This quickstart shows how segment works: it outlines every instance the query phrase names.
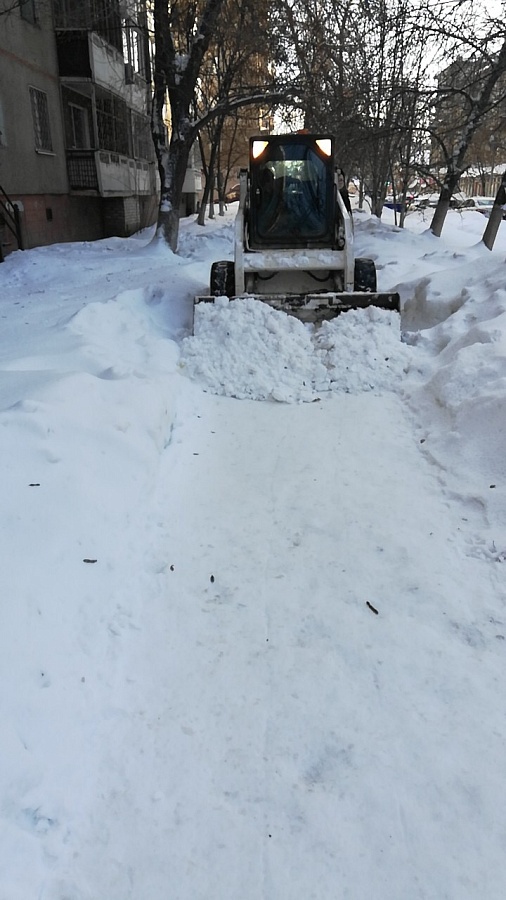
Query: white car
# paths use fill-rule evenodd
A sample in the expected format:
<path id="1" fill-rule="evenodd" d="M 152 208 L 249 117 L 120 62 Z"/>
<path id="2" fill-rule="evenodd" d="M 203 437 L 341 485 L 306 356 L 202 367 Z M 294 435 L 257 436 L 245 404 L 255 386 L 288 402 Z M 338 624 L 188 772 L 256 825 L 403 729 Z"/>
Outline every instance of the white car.
<path id="1" fill-rule="evenodd" d="M 494 204 L 495 198 L 486 196 L 475 196 L 467 199 L 463 207 L 467 209 L 472 209 L 488 217 L 489 217 Z"/>
<path id="2" fill-rule="evenodd" d="M 438 204 L 440 196 L 440 192 L 435 192 L 428 194 L 421 194 L 413 199 L 412 208 L 422 210 L 428 208 L 435 208 Z M 454 209 L 458 209 L 465 205 L 466 197 L 460 191 L 452 195 L 450 202 L 450 208 Z"/>

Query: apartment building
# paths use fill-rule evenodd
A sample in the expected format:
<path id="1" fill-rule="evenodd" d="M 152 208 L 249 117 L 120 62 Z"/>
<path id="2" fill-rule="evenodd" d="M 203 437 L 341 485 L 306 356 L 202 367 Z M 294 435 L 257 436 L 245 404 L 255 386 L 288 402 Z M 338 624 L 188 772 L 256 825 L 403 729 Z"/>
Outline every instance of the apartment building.
<path id="1" fill-rule="evenodd" d="M 445 172 L 446 160 L 440 148 L 444 145 L 447 153 L 458 149 L 462 137 L 463 127 L 470 115 L 472 98 L 478 95 L 495 62 L 484 57 L 465 59 L 459 58 L 438 75 L 438 85 L 439 95 L 434 105 L 432 129 L 439 140 L 433 140 L 430 153 L 431 164 L 435 171 Z M 506 76 L 501 74 L 492 92 L 489 111 L 482 119 L 470 142 L 466 158 L 467 170 L 460 180 L 460 187 L 468 196 L 496 194 L 506 162 Z"/>
<path id="2" fill-rule="evenodd" d="M 114 235 L 126 236 L 156 221 L 158 201 L 158 178 L 150 130 L 150 79 L 145 0 L 0 0 L 0 236 L 4 253 L 17 248 L 20 240 L 25 248 L 65 241 L 92 240 Z M 19 222 L 21 234 L 15 237 L 14 215 Z"/>

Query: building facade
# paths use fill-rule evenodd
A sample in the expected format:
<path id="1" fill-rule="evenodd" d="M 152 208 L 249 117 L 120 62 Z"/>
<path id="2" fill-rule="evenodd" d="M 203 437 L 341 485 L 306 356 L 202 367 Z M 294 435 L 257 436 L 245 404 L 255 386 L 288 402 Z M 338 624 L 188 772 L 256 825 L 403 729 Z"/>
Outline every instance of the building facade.
<path id="1" fill-rule="evenodd" d="M 432 129 L 439 140 L 433 140 L 430 152 L 430 163 L 436 173 L 443 175 L 446 169 L 446 159 L 440 148 L 444 145 L 447 154 L 458 152 L 466 122 L 472 121 L 472 100 L 480 94 L 484 83 L 494 65 L 494 61 L 479 57 L 467 59 L 459 58 L 438 75 L 438 97 L 434 107 Z M 466 155 L 467 171 L 460 177 L 460 188 L 467 195 L 494 195 L 499 187 L 506 162 L 506 77 L 503 73 L 495 84 L 489 103 L 489 108 L 472 135 Z"/>
<path id="2" fill-rule="evenodd" d="M 0 0 L 0 235 L 4 254 L 22 244 L 25 248 L 65 241 L 93 240 L 113 235 L 126 236 L 156 221 L 158 202 L 158 179 L 150 128 L 150 79 L 145 0 L 17 0 Z M 20 223 L 21 235 L 16 236 L 12 227 L 13 212 Z"/>

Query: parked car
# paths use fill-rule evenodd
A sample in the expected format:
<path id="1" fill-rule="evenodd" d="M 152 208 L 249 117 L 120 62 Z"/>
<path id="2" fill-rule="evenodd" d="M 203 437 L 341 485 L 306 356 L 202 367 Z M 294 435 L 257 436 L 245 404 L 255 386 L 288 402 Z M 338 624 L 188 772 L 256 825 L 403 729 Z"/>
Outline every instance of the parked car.
<path id="1" fill-rule="evenodd" d="M 404 208 L 408 209 L 414 198 L 412 193 L 406 195 L 406 201 L 404 205 L 399 198 L 394 198 L 393 194 L 388 194 L 385 199 L 384 204 L 386 208 L 392 209 L 399 213 L 403 211 Z"/>
<path id="2" fill-rule="evenodd" d="M 440 192 L 434 192 L 429 194 L 421 194 L 415 197 L 412 205 L 414 209 L 422 210 L 428 208 L 433 208 L 437 207 L 439 200 Z M 452 195 L 450 202 L 450 208 L 455 209 L 460 209 L 465 206 L 467 198 L 462 192 L 458 191 Z"/>
<path id="3" fill-rule="evenodd" d="M 413 204 L 413 208 L 418 210 L 422 210 L 428 208 L 436 208 L 439 198 L 439 193 L 432 193 L 430 194 L 423 194 L 417 195 L 414 199 Z"/>
<path id="4" fill-rule="evenodd" d="M 464 205 L 466 209 L 472 209 L 484 215 L 488 218 L 494 205 L 495 197 L 479 196 L 474 196 L 467 199 Z M 503 211 L 503 218 L 505 217 L 505 213 Z"/>
<path id="5" fill-rule="evenodd" d="M 233 202 L 239 200 L 240 192 L 240 186 L 238 182 L 226 191 L 225 198 L 226 202 Z"/>

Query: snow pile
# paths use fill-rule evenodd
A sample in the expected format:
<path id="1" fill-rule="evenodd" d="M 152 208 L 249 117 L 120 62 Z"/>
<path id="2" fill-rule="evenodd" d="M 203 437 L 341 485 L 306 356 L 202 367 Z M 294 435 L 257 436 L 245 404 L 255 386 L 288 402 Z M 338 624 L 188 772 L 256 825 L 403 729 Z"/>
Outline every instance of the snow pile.
<path id="1" fill-rule="evenodd" d="M 218 218 L 214 220 L 207 220 L 205 227 L 199 226 L 189 220 L 184 221 L 180 233 L 178 255 L 194 261 L 204 260 L 206 264 L 206 273 L 209 274 L 209 258 L 226 260 L 233 258 L 234 222 L 227 219 Z"/>
<path id="2" fill-rule="evenodd" d="M 370 390 L 380 393 L 400 388 L 406 368 L 410 363 L 413 356 L 413 349 L 401 343 L 399 314 L 375 307 L 365 309 L 351 310 L 332 321 L 323 323 L 321 329 L 315 334 L 315 347 L 328 372 L 328 388 L 335 392 L 357 393 Z"/>
<path id="3" fill-rule="evenodd" d="M 210 392 L 242 399 L 271 400 L 286 402 L 312 402 L 322 391 L 349 392 L 393 390 L 400 384 L 404 369 L 413 353 L 413 349 L 400 345 L 399 314 L 372 307 L 365 310 L 352 310 L 316 328 L 301 323 L 295 318 L 254 299 L 242 298 L 232 301 L 222 296 L 212 304 L 200 304 L 195 311 L 195 334 L 182 342 L 181 366 L 185 374 L 201 383 Z"/>
<path id="4" fill-rule="evenodd" d="M 410 402 L 420 422 L 425 425 L 424 449 L 441 468 L 448 486 L 473 502 L 478 502 L 496 528 L 492 539 L 499 542 L 502 551 L 506 542 L 506 457 L 504 451 L 506 439 L 506 291 L 502 288 L 492 290 L 482 287 L 445 321 L 419 336 L 419 344 L 434 355 L 425 360 L 419 386 L 410 388 Z"/>
<path id="5" fill-rule="evenodd" d="M 246 398 L 260 400 L 270 399 L 287 402 L 294 402 L 313 399 L 314 385 L 326 379 L 325 368 L 314 355 L 310 330 L 297 320 L 252 299 L 239 299 L 231 301 L 223 297 L 216 299 L 214 304 L 200 304 L 196 307 L 194 336 L 186 339 L 182 345 L 181 365 L 186 374 L 202 383 L 210 392 L 242 399 Z"/>
<path id="6" fill-rule="evenodd" d="M 132 376 L 142 379 L 148 377 L 151 372 L 173 372 L 178 355 L 176 346 L 165 339 L 171 332 L 166 319 L 166 309 L 169 299 L 166 291 L 145 288 L 120 292 L 110 303 L 90 303 L 71 318 L 67 327 L 72 333 L 78 335 L 87 348 L 89 370 L 101 377 L 110 379 Z"/>

